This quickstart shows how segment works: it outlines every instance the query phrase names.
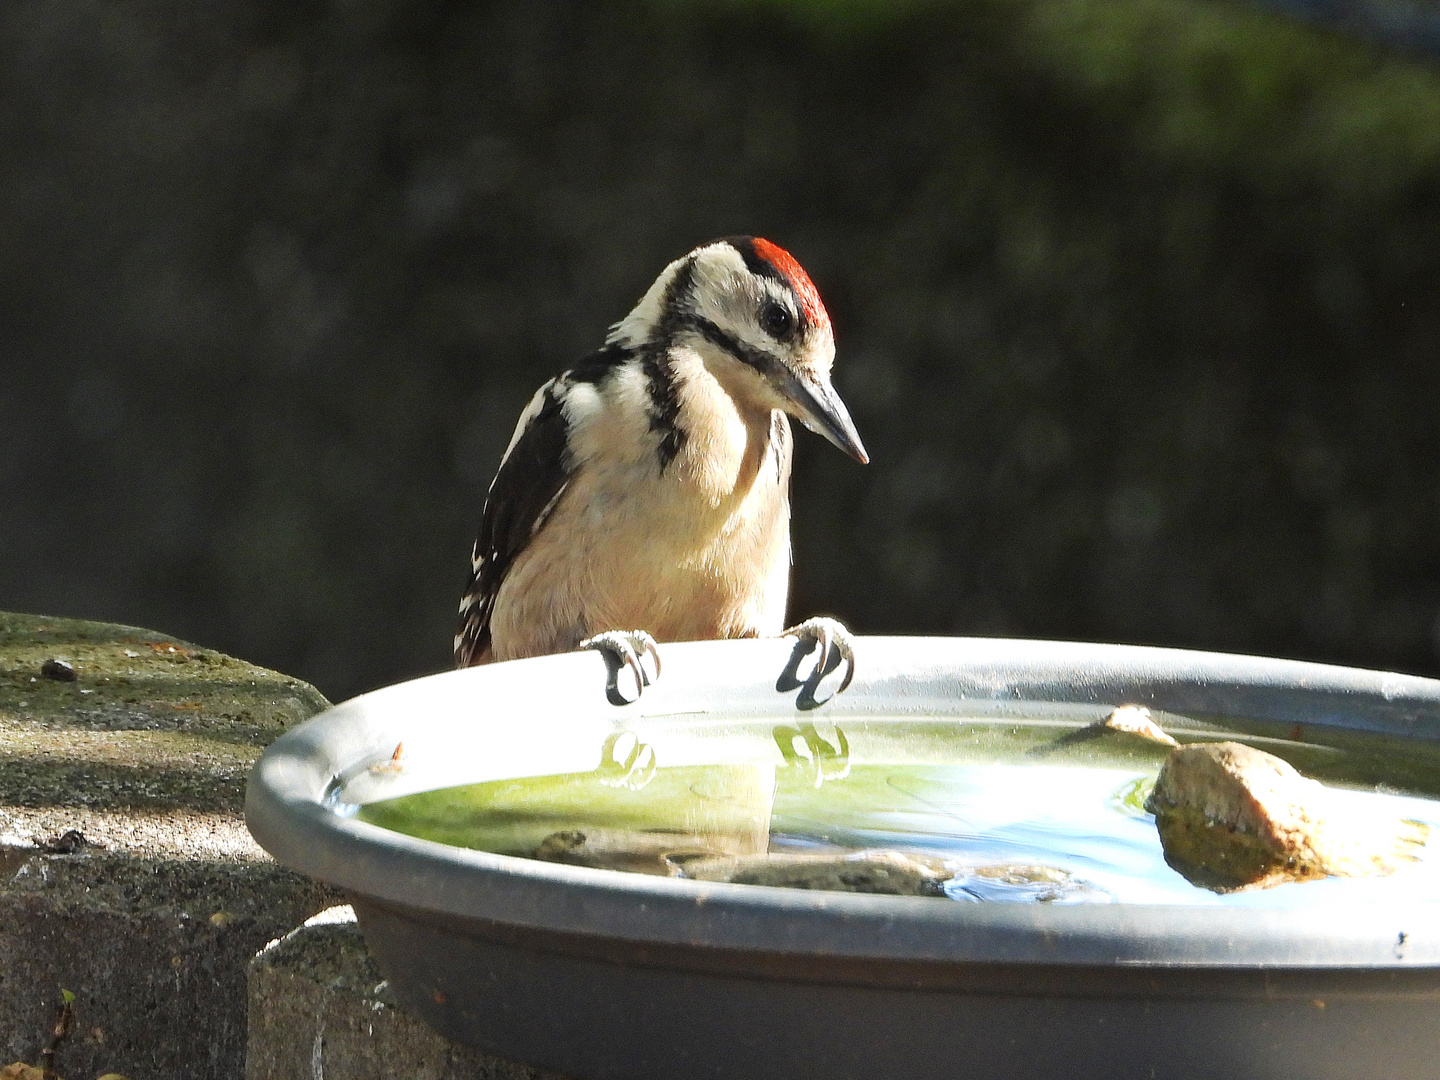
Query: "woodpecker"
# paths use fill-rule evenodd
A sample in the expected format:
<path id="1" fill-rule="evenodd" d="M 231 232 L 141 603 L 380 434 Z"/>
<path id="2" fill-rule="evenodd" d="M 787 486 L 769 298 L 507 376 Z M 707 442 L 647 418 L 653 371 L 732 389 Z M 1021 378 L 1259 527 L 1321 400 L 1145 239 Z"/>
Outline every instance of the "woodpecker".
<path id="1" fill-rule="evenodd" d="M 853 657 L 844 628 L 832 619 L 813 619 L 783 631 L 790 569 L 789 500 L 792 442 L 788 417 L 795 418 L 862 464 L 869 460 L 859 435 L 831 381 L 834 341 L 830 319 L 810 278 L 790 253 L 761 237 L 728 237 L 700 247 L 668 265 L 626 318 L 611 326 L 603 347 L 542 386 L 523 410 L 485 501 L 453 649 L 457 667 L 597 647 L 635 674 L 637 693 L 649 679 L 638 659 L 648 653 L 659 667 L 654 642 L 795 635 L 821 646 L 816 672 L 824 671 L 834 648 L 853 674 Z"/>

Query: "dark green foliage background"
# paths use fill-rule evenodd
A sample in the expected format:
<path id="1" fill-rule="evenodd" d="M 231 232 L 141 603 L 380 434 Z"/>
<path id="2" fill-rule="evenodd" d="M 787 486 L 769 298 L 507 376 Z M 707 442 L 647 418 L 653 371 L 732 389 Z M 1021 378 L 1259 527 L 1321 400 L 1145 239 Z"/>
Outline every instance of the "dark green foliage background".
<path id="1" fill-rule="evenodd" d="M 794 615 L 831 611 L 866 632 L 1016 634 L 1206 646 L 1436 672 L 1439 599 L 1440 77 L 1426 66 L 1219 0 L 967 0 L 963 3 L 429 2 L 74 3 L 6 5 L 0 33 L 0 607 L 143 623 L 311 679 L 331 698 L 446 665 L 453 614 L 483 493 L 518 412 L 538 382 L 595 346 L 668 260 L 714 235 L 754 231 L 791 247 L 817 280 L 838 325 L 838 381 L 874 457 L 865 470 L 806 435 L 797 460 Z"/>

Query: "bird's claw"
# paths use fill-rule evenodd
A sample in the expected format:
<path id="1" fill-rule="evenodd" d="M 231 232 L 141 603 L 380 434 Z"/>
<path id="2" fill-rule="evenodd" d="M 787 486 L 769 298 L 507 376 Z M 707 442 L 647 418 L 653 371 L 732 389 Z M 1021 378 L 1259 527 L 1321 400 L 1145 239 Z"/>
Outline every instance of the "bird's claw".
<path id="1" fill-rule="evenodd" d="M 843 692 L 851 683 L 855 670 L 855 659 L 852 634 L 842 623 L 832 618 L 822 616 L 810 618 L 782 632 L 782 636 L 794 636 L 801 642 L 812 642 L 820 647 L 814 670 L 807 681 L 817 685 L 822 676 L 842 662 L 846 665 L 845 675 L 836 693 Z"/>
<path id="2" fill-rule="evenodd" d="M 610 672 L 607 694 L 613 704 L 627 704 L 638 699 L 646 686 L 659 678 L 661 670 L 661 661 L 655 640 L 649 633 L 642 630 L 626 631 L 607 631 L 593 636 L 580 642 L 578 648 L 598 650 L 606 657 Z M 620 693 L 618 685 L 620 668 L 628 668 L 634 677 L 637 693 L 628 699 Z M 641 663 L 647 655 L 654 661 L 654 674 L 653 679 Z"/>

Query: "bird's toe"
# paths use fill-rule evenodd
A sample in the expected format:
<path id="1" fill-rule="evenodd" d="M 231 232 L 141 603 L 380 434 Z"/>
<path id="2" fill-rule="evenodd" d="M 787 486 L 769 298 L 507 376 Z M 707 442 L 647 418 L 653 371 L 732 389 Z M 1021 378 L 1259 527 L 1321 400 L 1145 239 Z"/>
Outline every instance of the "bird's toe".
<path id="1" fill-rule="evenodd" d="M 609 671 L 607 694 L 614 704 L 626 704 L 638 700 L 646 686 L 659 678 L 661 666 L 658 648 L 653 636 L 642 630 L 621 631 L 613 630 L 595 635 L 581 642 L 577 648 L 598 650 L 606 658 Z M 622 669 L 628 670 L 634 678 L 635 694 L 628 698 L 619 689 L 619 674 Z M 644 661 L 647 656 L 653 661 L 654 672 L 653 677 L 646 669 Z"/>
<path id="2" fill-rule="evenodd" d="M 843 692 L 851 683 L 855 670 L 854 638 L 850 631 L 839 621 L 828 617 L 814 617 L 783 631 L 783 636 L 794 636 L 801 642 L 811 642 L 818 647 L 818 656 L 810 681 L 818 683 L 821 677 L 842 663 L 847 667 L 841 684 L 835 693 Z"/>

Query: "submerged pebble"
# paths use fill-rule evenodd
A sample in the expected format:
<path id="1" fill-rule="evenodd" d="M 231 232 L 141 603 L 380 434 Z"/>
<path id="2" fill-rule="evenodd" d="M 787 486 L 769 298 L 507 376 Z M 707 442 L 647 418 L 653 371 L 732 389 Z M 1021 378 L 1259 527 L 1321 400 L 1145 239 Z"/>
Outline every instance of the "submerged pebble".
<path id="1" fill-rule="evenodd" d="M 593 868 L 618 870 L 673 877 L 675 861 L 690 857 L 712 856 L 716 854 L 705 836 L 670 830 L 630 830 L 587 827 L 557 831 L 545 836 L 531 856 L 539 860 Z"/>
<path id="2" fill-rule="evenodd" d="M 1101 725 L 1105 729 L 1116 732 L 1135 735 L 1148 740 L 1173 747 L 1177 745 L 1176 740 L 1161 729 L 1154 721 L 1148 708 L 1135 705 L 1122 705 L 1111 712 Z"/>
<path id="3" fill-rule="evenodd" d="M 952 875 L 941 861 L 887 850 L 876 850 L 837 854 L 774 853 L 739 857 L 710 857 L 679 862 L 678 875 L 697 880 L 803 889 L 905 896 L 945 896 L 944 882 Z"/>
<path id="4" fill-rule="evenodd" d="M 1139 746 L 1174 747 L 1178 743 L 1156 724 L 1149 709 L 1139 705 L 1127 704 L 1116 707 L 1105 718 L 1073 731 L 1031 749 L 1026 756 L 1045 757 L 1064 749 L 1092 743 L 1098 746 L 1105 742 L 1115 745 L 1126 743 Z"/>
<path id="5" fill-rule="evenodd" d="M 975 868 L 957 876 L 945 884 L 945 892 L 951 899 L 973 902 L 1026 902 L 1049 903 L 1104 902 L 1112 899 L 1108 894 L 1082 879 L 1059 868 L 1041 865 L 1001 865 Z"/>

